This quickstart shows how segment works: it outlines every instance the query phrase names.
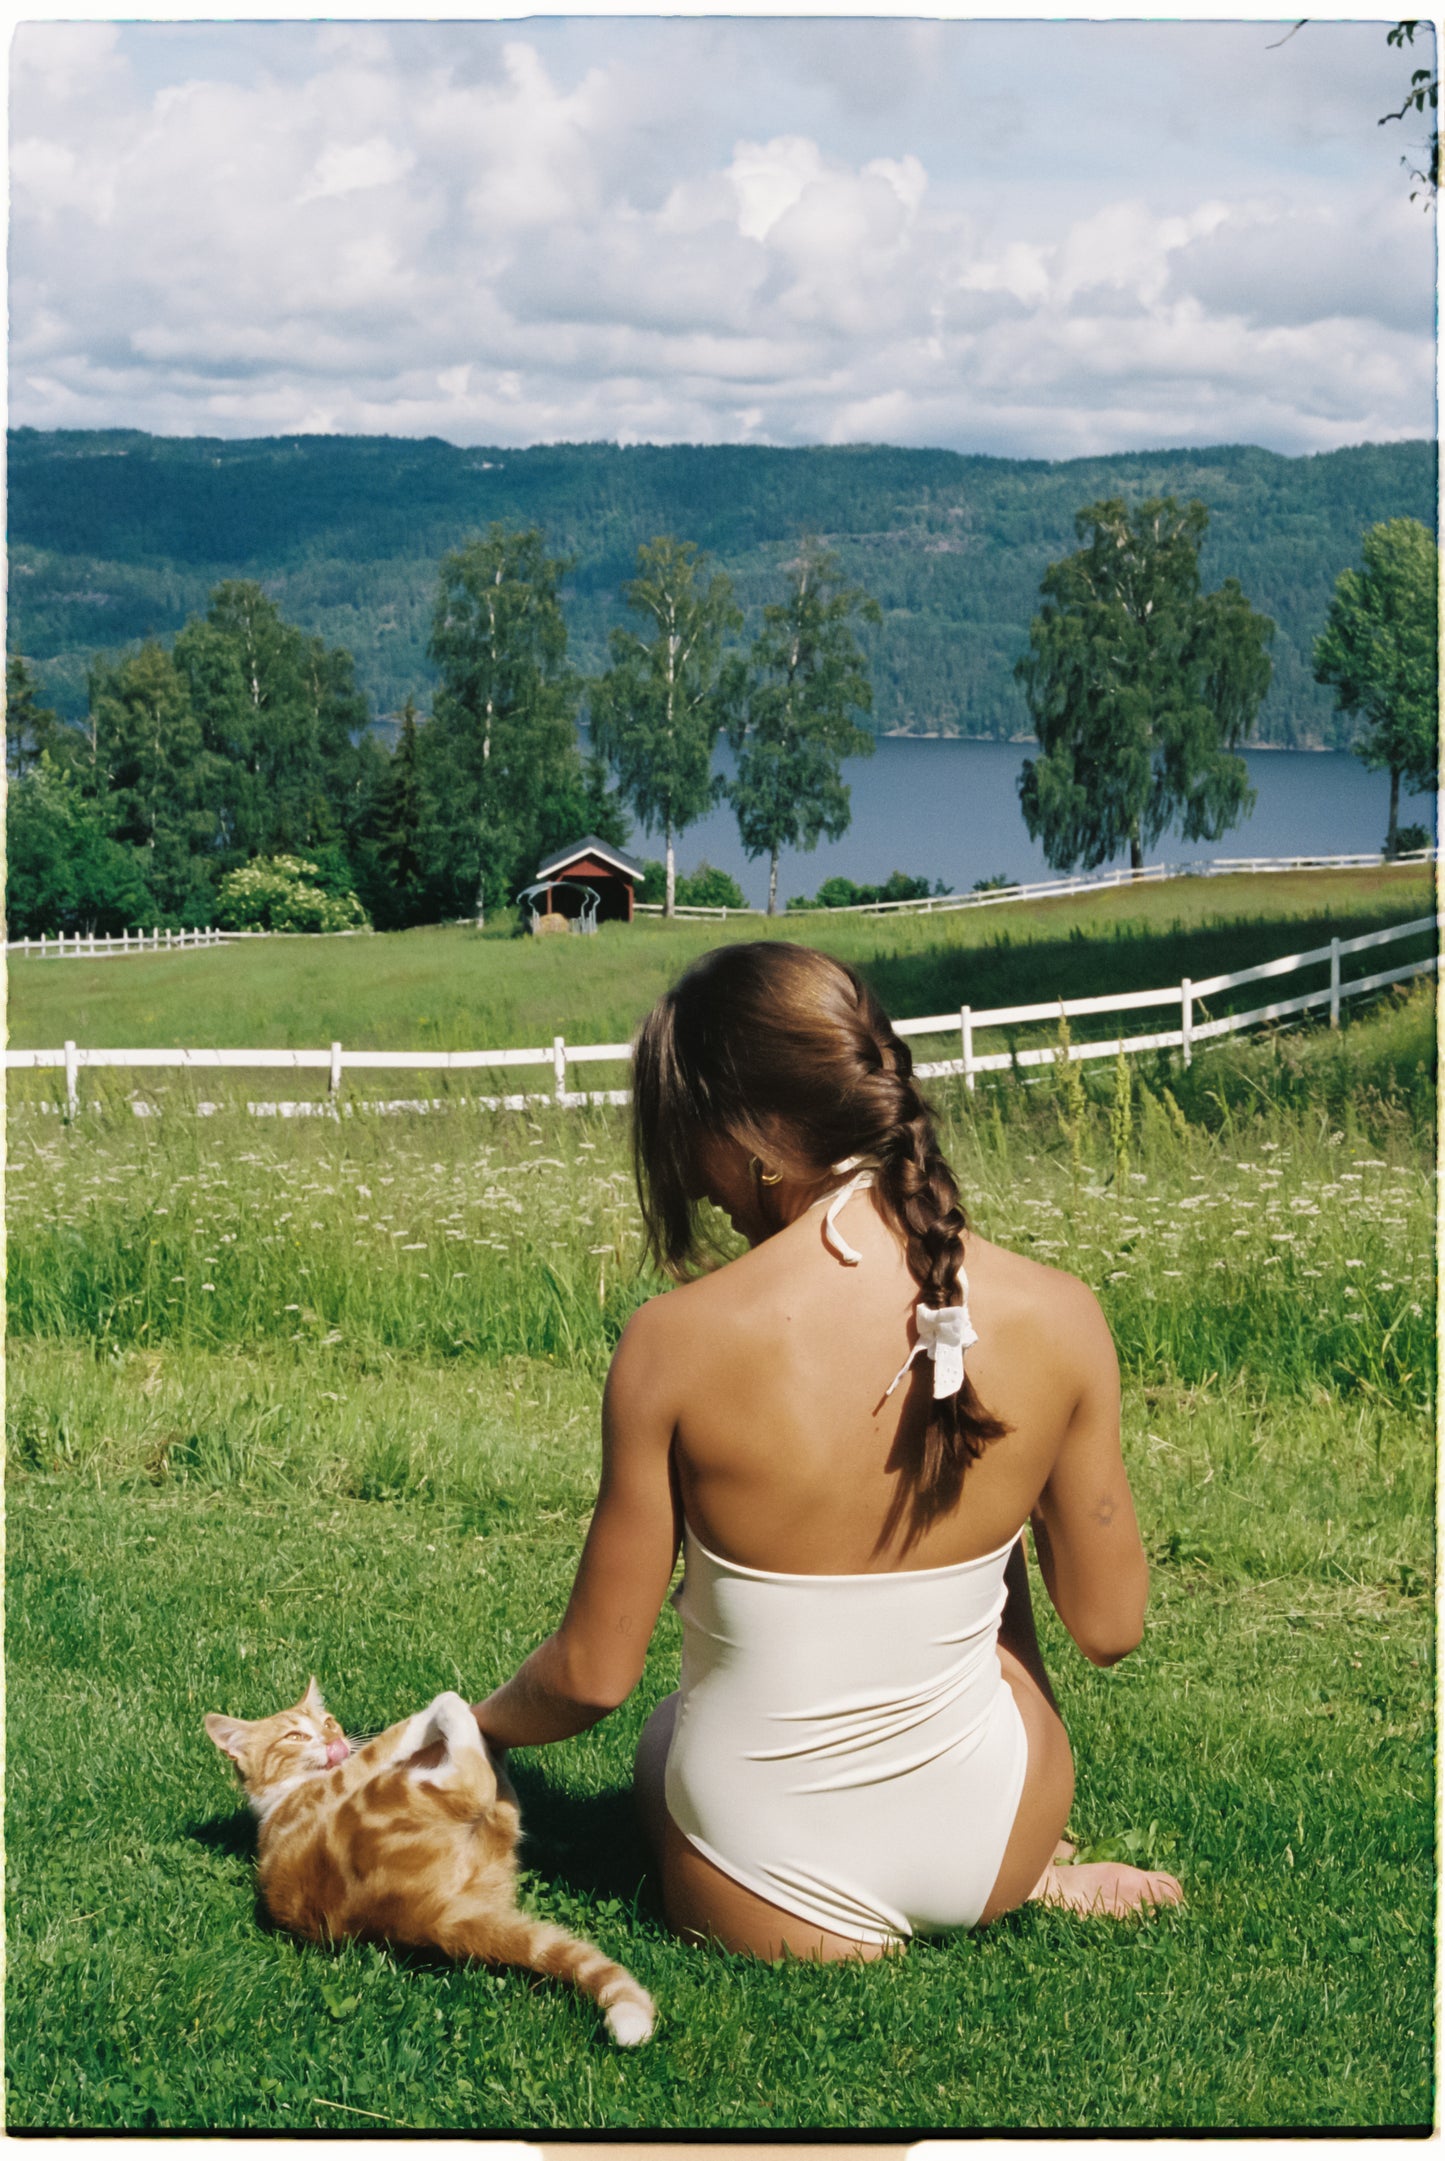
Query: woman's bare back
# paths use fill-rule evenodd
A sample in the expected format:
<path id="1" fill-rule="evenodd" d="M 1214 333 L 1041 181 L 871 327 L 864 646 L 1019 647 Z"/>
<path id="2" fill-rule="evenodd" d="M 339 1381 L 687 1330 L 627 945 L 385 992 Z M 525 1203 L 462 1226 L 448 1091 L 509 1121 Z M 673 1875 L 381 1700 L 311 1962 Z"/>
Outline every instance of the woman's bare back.
<path id="1" fill-rule="evenodd" d="M 918 1290 L 897 1237 L 863 1188 L 845 1203 L 837 1227 L 861 1259 L 848 1266 L 829 1245 L 820 1205 L 735 1261 L 658 1301 L 656 1347 L 678 1378 L 675 1455 L 684 1511 L 701 1541 L 749 1567 L 820 1574 L 947 1566 L 1006 1544 L 1028 1517 L 1049 1475 L 1098 1343 L 1088 1323 L 1092 1298 L 1079 1282 L 970 1234 L 966 1250 L 971 1313 L 979 1340 L 967 1353 L 967 1369 L 985 1403 L 1011 1428 L 968 1468 L 959 1506 L 908 1539 L 897 1506 L 912 1444 L 926 1416 L 932 1367 L 922 1358 L 890 1397 L 885 1393 L 913 1343 Z"/>

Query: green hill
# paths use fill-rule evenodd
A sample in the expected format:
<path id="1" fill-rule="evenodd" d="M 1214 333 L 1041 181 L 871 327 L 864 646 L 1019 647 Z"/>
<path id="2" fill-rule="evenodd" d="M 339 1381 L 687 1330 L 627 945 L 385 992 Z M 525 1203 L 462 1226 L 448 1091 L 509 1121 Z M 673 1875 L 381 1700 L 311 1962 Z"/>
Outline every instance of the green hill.
<path id="1" fill-rule="evenodd" d="M 1232 574 L 1277 624 L 1274 681 L 1256 739 L 1286 745 L 1336 745 L 1349 739 L 1327 693 L 1313 682 L 1309 658 L 1337 573 L 1356 559 L 1362 529 L 1389 516 L 1412 515 L 1435 528 L 1436 448 L 1426 441 L 1364 446 L 1296 459 L 1249 447 L 1134 453 L 1060 463 L 869 446 L 789 450 L 748 447 L 557 445 L 507 451 L 383 437 L 288 437 L 243 441 L 21 429 L 9 435 L 10 647 L 31 657 L 53 702 L 71 716 L 84 710 L 86 665 L 93 653 L 178 629 L 222 576 L 259 579 L 293 622 L 351 650 L 377 715 L 394 713 L 409 693 L 425 708 L 433 680 L 424 654 L 439 555 L 492 520 L 541 524 L 551 546 L 576 558 L 565 593 L 574 659 L 585 669 L 600 666 L 638 543 L 667 530 L 695 541 L 730 571 L 750 617 L 770 595 L 779 562 L 804 531 L 824 536 L 884 607 L 883 625 L 869 634 L 878 729 L 1005 738 L 1025 732 L 1027 711 L 1012 676 L 1046 563 L 1074 546 L 1074 512 L 1106 494 L 1199 496 L 1212 514 L 1202 565 L 1209 586 Z"/>

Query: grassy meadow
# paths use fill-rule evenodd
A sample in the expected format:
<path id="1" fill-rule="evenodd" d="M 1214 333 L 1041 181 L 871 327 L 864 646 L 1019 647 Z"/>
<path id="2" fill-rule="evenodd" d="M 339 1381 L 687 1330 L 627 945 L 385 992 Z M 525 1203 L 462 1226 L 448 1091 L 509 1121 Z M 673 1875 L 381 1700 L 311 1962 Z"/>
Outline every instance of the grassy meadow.
<path id="1" fill-rule="evenodd" d="M 1405 865 L 1366 870 L 1191 878 L 1083 897 L 992 906 L 941 915 L 850 915 L 828 912 L 667 924 L 654 917 L 602 928 L 594 938 L 516 938 L 509 916 L 480 931 L 454 925 L 375 937 L 259 941 L 245 946 L 113 959 L 10 957 L 9 1024 L 12 1047 L 57 1048 L 67 1039 L 89 1046 L 318 1047 L 337 1039 L 350 1049 L 452 1049 L 549 1045 L 557 1032 L 578 1043 L 626 1042 L 658 995 L 690 961 L 717 943 L 774 934 L 811 943 L 859 967 L 896 1017 L 1156 986 L 1233 970 L 1314 945 L 1427 915 L 1435 904 L 1430 867 Z M 1414 945 L 1388 949 L 1380 966 L 1415 957 Z M 1235 1003 L 1259 1002 L 1252 990 Z"/>
<path id="2" fill-rule="evenodd" d="M 676 1679 L 677 1625 L 665 1609 L 640 1689 L 588 1736 L 519 1757 L 530 1903 L 621 1956 L 659 1999 L 659 2034 L 639 2053 L 610 2050 L 591 2006 L 553 1986 L 359 1947 L 323 1954 L 259 1925 L 247 1817 L 199 1722 L 206 1709 L 260 1712 L 292 1699 L 314 1669 L 350 1730 L 374 1729 L 451 1685 L 475 1697 L 504 1675 L 560 1614 L 594 1491 L 599 1383 L 627 1313 L 660 1286 L 639 1277 L 622 1112 L 286 1120 L 188 1116 L 176 1082 L 160 1116 L 39 1117 L 17 1090 L 9 1123 L 7 2078 L 11 2129 L 370 2131 L 1145 2129 L 1425 2125 L 1433 2108 L 1434 991 L 1424 984 L 1374 999 L 1338 1032 L 1308 1028 L 1132 1065 L 1122 1089 L 1112 1068 L 936 1090 L 951 1154 L 979 1229 L 1084 1276 L 1104 1301 L 1124 1366 L 1126 1452 L 1154 1574 L 1143 1647 L 1108 1673 L 1085 1665 L 1046 1612 L 1040 1628 L 1080 1768 L 1072 1829 L 1082 1843 L 1173 1869 L 1186 1904 L 1140 1927 L 1035 1911 L 872 1967 L 771 1968 L 677 1945 L 664 1931 L 625 1789 L 640 1725 Z M 646 925 L 629 934 L 532 946 L 463 932 L 13 971 L 12 1040 L 315 1042 L 518 1042 L 625 1035 L 661 984 L 719 931 Z M 1208 881 L 1036 912 L 826 926 L 903 1013 L 994 999 L 1169 981 L 1208 947 L 1196 975 L 1428 910 L 1429 886 L 1382 872 L 1311 897 L 1293 881 Z"/>

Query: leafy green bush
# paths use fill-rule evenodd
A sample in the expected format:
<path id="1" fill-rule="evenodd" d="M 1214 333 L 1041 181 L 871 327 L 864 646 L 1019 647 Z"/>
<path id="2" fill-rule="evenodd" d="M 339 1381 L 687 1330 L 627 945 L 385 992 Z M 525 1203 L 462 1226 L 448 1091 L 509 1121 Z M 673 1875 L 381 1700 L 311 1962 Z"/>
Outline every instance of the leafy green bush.
<path id="1" fill-rule="evenodd" d="M 678 880 L 677 900 L 679 904 L 694 906 L 717 906 L 742 909 L 747 906 L 746 898 L 736 881 L 725 871 L 710 865 L 704 859 L 694 873 Z"/>
<path id="2" fill-rule="evenodd" d="M 675 900 L 678 906 L 702 906 L 744 909 L 748 905 L 744 894 L 732 876 L 702 860 L 691 875 L 679 874 L 676 879 Z M 644 875 L 637 889 L 637 899 L 643 903 L 661 905 L 665 899 L 666 866 L 660 861 L 647 860 L 644 864 Z"/>
<path id="3" fill-rule="evenodd" d="M 1396 835 L 1396 855 L 1403 855 L 1426 849 L 1433 845 L 1435 837 L 1432 828 L 1421 824 L 1411 824 L 1398 827 Z"/>
<path id="4" fill-rule="evenodd" d="M 225 875 L 218 888 L 216 922 L 221 928 L 320 933 L 370 927 L 365 910 L 350 890 L 339 890 L 335 865 L 327 864 L 326 883 L 319 882 L 323 874 L 316 861 L 283 855 L 259 858 Z"/>
<path id="5" fill-rule="evenodd" d="M 815 897 L 798 896 L 788 900 L 787 909 L 836 908 L 937 897 L 947 894 L 951 890 L 942 880 L 932 883 L 925 877 L 916 877 L 894 870 L 883 885 L 857 884 L 845 877 L 836 875 L 824 881 Z"/>

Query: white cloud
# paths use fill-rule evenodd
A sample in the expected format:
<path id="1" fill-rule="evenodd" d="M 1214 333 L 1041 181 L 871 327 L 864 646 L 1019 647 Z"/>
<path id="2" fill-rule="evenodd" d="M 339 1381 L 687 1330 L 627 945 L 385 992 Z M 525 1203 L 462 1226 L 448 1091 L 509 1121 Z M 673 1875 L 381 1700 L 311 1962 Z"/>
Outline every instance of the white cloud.
<path id="1" fill-rule="evenodd" d="M 694 24 L 298 25 L 236 41 L 219 27 L 26 25 L 15 40 L 12 176 L 12 418 L 37 425 L 138 425 L 179 432 L 260 433 L 309 427 L 441 434 L 456 440 L 893 440 L 1051 456 L 1174 441 L 1258 440 L 1293 449 L 1429 431 L 1433 410 L 1431 237 L 1389 157 L 1379 159 L 1369 90 L 1354 162 L 1327 176 L 1295 168 L 1345 135 L 1349 89 L 1328 36 L 1311 47 L 1313 114 L 1277 112 L 1278 155 L 1259 123 L 1257 86 L 1234 84 L 1198 25 L 744 24 L 718 19 Z M 1074 132 L 1059 129 L 1060 83 L 1049 77 L 1036 116 L 996 63 L 1014 26 L 1073 59 Z M 1110 124 L 1120 54 L 1139 54 L 1131 134 Z M 1099 52 L 1109 65 L 1091 80 L 1077 56 Z"/>
<path id="2" fill-rule="evenodd" d="M 823 159 L 816 143 L 796 136 L 777 138 L 767 144 L 739 141 L 727 173 L 738 202 L 738 229 L 748 238 L 762 240 L 823 173 Z"/>
<path id="3" fill-rule="evenodd" d="M 373 136 L 361 142 L 327 144 L 316 161 L 311 181 L 304 187 L 299 200 L 303 202 L 318 197 L 343 195 L 390 184 L 404 178 L 416 163 L 412 152 L 399 150 L 383 136 Z"/>
<path id="4" fill-rule="evenodd" d="M 126 71 L 119 55 L 120 31 L 114 24 L 83 22 L 57 23 L 31 22 L 18 25 L 11 48 L 12 112 L 33 114 L 38 108 L 71 106 L 99 99 L 117 89 Z"/>
<path id="5" fill-rule="evenodd" d="M 1355 316 L 1403 333 L 1429 334 L 1433 323 L 1433 293 L 1419 275 L 1420 212 L 1402 195 L 1399 201 L 1365 210 L 1329 204 L 1293 204 L 1286 201 L 1240 205 L 1174 256 L 1170 266 L 1171 290 L 1192 295 L 1208 310 L 1237 314 L 1253 325 L 1302 324 Z"/>

